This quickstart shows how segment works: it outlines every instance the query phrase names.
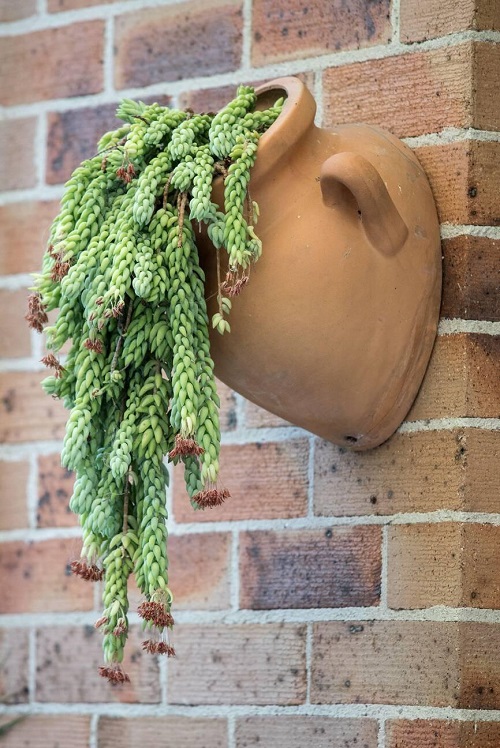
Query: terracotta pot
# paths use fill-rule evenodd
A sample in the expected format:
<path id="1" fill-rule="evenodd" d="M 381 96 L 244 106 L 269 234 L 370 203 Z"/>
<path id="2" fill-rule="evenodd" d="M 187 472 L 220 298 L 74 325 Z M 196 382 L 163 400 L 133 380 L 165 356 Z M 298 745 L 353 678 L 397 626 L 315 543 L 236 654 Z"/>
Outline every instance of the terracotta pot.
<path id="1" fill-rule="evenodd" d="M 256 230 L 263 243 L 263 255 L 251 271 L 250 283 L 233 303 L 230 334 L 212 334 L 212 349 L 218 377 L 242 395 L 275 414 L 332 442 L 359 450 L 374 447 L 388 438 L 403 421 L 421 384 L 436 334 L 441 290 L 441 257 L 438 219 L 429 183 L 413 152 L 385 130 L 360 123 L 321 130 L 314 125 L 315 101 L 303 83 L 295 78 L 281 78 L 258 89 L 259 105 L 264 108 L 286 93 L 287 98 L 282 114 L 260 141 L 250 185 L 251 197 L 259 203 L 261 214 Z M 216 312 L 215 252 L 204 237 L 201 241 L 210 312 Z M 221 180 L 214 182 L 214 199 L 223 204 Z"/>

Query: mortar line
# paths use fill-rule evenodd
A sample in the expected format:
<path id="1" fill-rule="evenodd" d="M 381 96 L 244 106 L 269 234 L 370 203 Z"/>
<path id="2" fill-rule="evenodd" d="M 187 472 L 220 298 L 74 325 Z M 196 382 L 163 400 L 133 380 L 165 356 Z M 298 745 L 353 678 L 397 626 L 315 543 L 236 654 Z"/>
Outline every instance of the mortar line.
<path id="1" fill-rule="evenodd" d="M 388 527 L 386 523 L 382 528 L 381 557 L 381 580 L 380 603 L 381 610 L 387 613 L 389 611 L 388 604 Z"/>
<path id="2" fill-rule="evenodd" d="M 47 152 L 47 137 L 48 129 L 47 112 L 41 111 L 38 116 L 37 121 L 37 125 L 35 135 L 35 142 L 36 180 L 37 189 L 40 189 L 45 183 Z"/>
<path id="3" fill-rule="evenodd" d="M 90 720 L 89 741 L 89 748 L 98 748 L 98 731 L 99 715 L 93 713 Z"/>
<path id="4" fill-rule="evenodd" d="M 240 553 L 239 548 L 239 530 L 235 529 L 232 533 L 231 550 L 231 556 L 230 567 L 231 571 L 230 588 L 230 600 L 231 610 L 235 612 L 239 611 L 240 597 L 240 580 L 239 557 Z"/>
<path id="5" fill-rule="evenodd" d="M 159 674 L 160 696 L 160 701 L 163 706 L 168 706 L 168 662 L 166 657 L 159 657 Z"/>
<path id="6" fill-rule="evenodd" d="M 313 638 L 313 624 L 309 621 L 307 624 L 305 652 L 306 666 L 306 699 L 305 704 L 310 705 L 311 703 L 311 693 L 312 671 Z"/>
<path id="7" fill-rule="evenodd" d="M 30 626 L 28 634 L 28 693 L 29 705 L 33 704 L 36 700 L 36 627 Z"/>
<path id="8" fill-rule="evenodd" d="M 444 318 L 439 321 L 438 335 L 447 335 L 467 333 L 477 334 L 500 335 L 500 322 L 495 322 L 483 320 L 471 320 L 459 318 Z"/>
<path id="9" fill-rule="evenodd" d="M 227 716 L 227 736 L 228 740 L 227 744 L 228 748 L 236 748 L 236 716 L 231 714 Z"/>
<path id="10" fill-rule="evenodd" d="M 309 440 L 308 470 L 308 494 L 307 498 L 308 506 L 307 516 L 310 518 L 314 518 L 314 491 L 315 461 L 316 439 L 313 435 Z"/>
<path id="11" fill-rule="evenodd" d="M 106 19 L 104 35 L 104 49 L 103 72 L 104 79 L 103 82 L 104 92 L 106 95 L 110 95 L 116 98 L 116 95 L 114 87 L 114 17 L 112 16 Z"/>
<path id="12" fill-rule="evenodd" d="M 242 49 L 240 70 L 244 72 L 252 69 L 251 57 L 252 39 L 252 0 L 243 0 L 242 11 Z"/>
<path id="13" fill-rule="evenodd" d="M 391 6 L 390 19 L 392 31 L 392 35 L 391 39 L 392 43 L 401 44 L 400 35 L 400 0 L 392 0 Z"/>
<path id="14" fill-rule="evenodd" d="M 36 455 L 29 455 L 29 468 L 26 495 L 26 502 L 28 518 L 28 525 L 31 530 L 36 530 L 38 522 L 37 511 L 38 513 L 38 463 Z"/>
<path id="15" fill-rule="evenodd" d="M 316 102 L 316 108 L 315 123 L 318 127 L 322 126 L 324 115 L 323 84 L 323 71 L 316 71 L 314 74 L 314 83 L 313 92 L 314 98 Z"/>
<path id="16" fill-rule="evenodd" d="M 386 748 L 386 732 L 385 728 L 386 724 L 386 718 L 382 716 L 379 720 L 379 724 L 378 737 L 377 748 Z"/>
<path id="17" fill-rule="evenodd" d="M 463 235 L 480 237 L 494 239 L 500 239 L 500 226 L 492 226 L 456 224 L 442 223 L 440 231 L 442 239 L 454 238 Z"/>

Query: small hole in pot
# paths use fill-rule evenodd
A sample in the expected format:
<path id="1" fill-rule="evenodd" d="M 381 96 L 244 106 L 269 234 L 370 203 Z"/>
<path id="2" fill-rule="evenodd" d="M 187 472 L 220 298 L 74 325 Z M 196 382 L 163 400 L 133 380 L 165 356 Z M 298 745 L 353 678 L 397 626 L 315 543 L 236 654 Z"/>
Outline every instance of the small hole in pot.
<path id="1" fill-rule="evenodd" d="M 358 438 L 354 436 L 345 436 L 345 441 L 346 441 L 350 443 L 356 443 L 358 440 Z"/>

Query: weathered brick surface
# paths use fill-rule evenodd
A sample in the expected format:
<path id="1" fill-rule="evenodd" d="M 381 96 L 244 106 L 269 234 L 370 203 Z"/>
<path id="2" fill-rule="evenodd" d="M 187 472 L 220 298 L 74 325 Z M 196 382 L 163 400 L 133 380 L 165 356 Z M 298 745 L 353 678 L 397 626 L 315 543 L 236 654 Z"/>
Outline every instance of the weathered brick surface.
<path id="1" fill-rule="evenodd" d="M 230 607 L 230 572 L 231 536 L 226 533 L 200 533 L 181 536 L 169 535 L 168 540 L 169 574 L 169 585 L 174 595 L 173 615 L 178 610 L 220 610 Z M 138 604 L 144 600 L 132 578 L 129 582 L 129 597 L 131 610 L 135 610 Z"/>
<path id="2" fill-rule="evenodd" d="M 500 724 L 496 722 L 470 721 L 466 722 L 449 720 L 419 720 L 391 720 L 386 723 L 386 742 L 387 748 L 496 748 L 500 743 Z"/>
<path id="3" fill-rule="evenodd" d="M 463 551 L 462 604 L 466 606 L 493 609 L 500 609 L 500 602 L 499 568 L 500 562 L 500 527 L 493 525 L 467 523 L 462 527 Z"/>
<path id="4" fill-rule="evenodd" d="M 176 716 L 160 718 L 153 717 L 128 719 L 100 717 L 98 729 L 98 742 L 99 748 L 114 748 L 118 745 L 122 748 L 136 748 L 140 745 L 161 745 L 163 735 L 170 745 L 177 745 L 183 748 L 209 748 L 226 748 L 227 742 L 227 727 L 224 719 L 196 719 Z"/>
<path id="5" fill-rule="evenodd" d="M 498 103 L 500 92 L 500 77 L 496 74 L 500 68 L 500 45 L 491 43 L 480 43 L 475 46 L 474 53 L 474 117 L 475 127 L 487 130 L 500 130 L 500 107 Z M 500 13 L 497 8 L 496 16 L 498 29 L 500 29 Z"/>
<path id="6" fill-rule="evenodd" d="M 222 73 L 234 70 L 239 66 L 242 41 L 242 16 L 240 0 L 195 0 L 191 2 L 122 15 L 116 20 L 115 55 L 116 74 L 115 81 L 117 88 L 148 85 L 157 82 L 178 80 L 186 77 Z"/>
<path id="7" fill-rule="evenodd" d="M 0 569 L 4 580 L 9 580 L 0 599 L 0 613 L 48 612 L 52 611 L 56 612 L 82 610 L 90 610 L 93 606 L 93 591 L 91 583 L 86 583 L 74 576 L 69 569 L 70 562 L 79 556 L 81 545 L 78 539 L 59 539 L 36 542 L 11 541 L 0 544 Z"/>
<path id="8" fill-rule="evenodd" d="M 388 528 L 388 605 L 394 608 L 424 608 L 436 605 L 446 605 L 454 607 L 462 605 L 465 591 L 462 587 L 463 558 L 462 545 L 464 540 L 462 526 L 458 523 L 447 522 L 436 524 L 399 525 Z"/>
<path id="9" fill-rule="evenodd" d="M 417 5 L 411 0 L 402 0 L 400 10 L 400 37 L 402 42 L 422 41 L 470 29 L 500 29 L 500 21 L 495 0 L 462 0 L 458 3 L 453 0 L 421 0 Z"/>
<path id="10" fill-rule="evenodd" d="M 28 668 L 29 652 L 28 631 L 24 629 L 0 629 L 0 699 L 2 703 L 10 704 L 27 702 L 29 693 L 28 682 Z"/>
<path id="11" fill-rule="evenodd" d="M 240 537 L 240 607 L 259 609 L 290 608 L 353 607 L 378 605 L 380 598 L 381 546 L 381 528 L 365 526 L 356 528 L 346 527 L 336 527 L 327 529 L 289 532 L 244 532 Z"/>
<path id="12" fill-rule="evenodd" d="M 75 627 L 58 627 L 38 629 L 36 638 L 37 658 L 36 681 L 36 700 L 43 702 L 79 703 L 124 702 L 157 703 L 160 699 L 159 673 L 158 656 L 150 656 L 142 650 L 141 643 L 145 637 L 141 626 L 132 626 L 122 669 L 129 674 L 130 682 L 119 687 L 114 687 L 98 675 L 98 668 L 102 663 L 101 641 L 103 636 L 93 626 Z"/>
<path id="13" fill-rule="evenodd" d="M 355 0 L 347 5 L 342 3 L 332 3 L 327 0 L 316 0 L 306 3 L 301 0 L 294 0 L 285 4 L 277 3 L 272 0 L 253 0 L 253 19 L 252 61 L 256 66 L 284 60 L 326 54 L 348 49 L 352 49 L 386 43 L 390 40 L 391 30 L 389 15 L 390 3 L 386 0 L 369 5 L 359 0 Z"/>
<path id="14" fill-rule="evenodd" d="M 252 518 L 269 518 L 301 516 L 305 514 L 307 509 L 308 465 L 308 444 L 306 440 L 299 439 L 285 442 L 223 446 L 221 452 L 221 483 L 229 488 L 232 498 L 228 500 L 220 507 L 194 513 L 185 490 L 182 468 L 177 468 L 174 472 L 174 511 L 176 522 L 200 522 L 224 520 L 238 520 Z"/>
<path id="15" fill-rule="evenodd" d="M 331 68 L 324 73 L 324 126 L 354 122 L 361 122 L 382 126 L 399 137 L 438 131 L 450 126 L 463 127 L 475 126 L 472 86 L 472 62 L 474 47 L 472 43 L 466 43 L 455 47 L 410 54 Z M 400 106 L 400 101 L 409 101 L 411 106 Z"/>
<path id="16" fill-rule="evenodd" d="M 305 651 L 306 627 L 284 624 L 225 626 L 210 625 L 192 626 L 184 624 L 177 629 L 174 639 L 177 657 L 169 662 L 169 677 L 168 682 L 169 702 L 175 704 L 266 704 L 289 705 L 304 703 L 306 691 Z"/>
<path id="17" fill-rule="evenodd" d="M 55 748 L 60 745 L 66 748 L 88 748 L 90 732 L 90 716 L 76 715 L 58 714 L 60 715 L 31 715 L 22 719 L 10 729 L 2 739 L 2 748 L 42 748 Z M 4 716 L 0 724 L 4 724 L 9 719 Z"/>
<path id="18" fill-rule="evenodd" d="M 463 456 L 465 438 L 462 431 L 435 431 L 398 434 L 376 449 L 363 452 L 350 452 L 324 441 L 317 440 L 315 451 L 314 490 L 314 505 L 316 513 L 322 515 L 395 514 L 401 512 L 423 512 L 441 509 L 460 509 L 467 474 L 465 468 Z M 471 456 L 471 460 L 485 458 L 481 450 L 481 457 Z"/>
<path id="19" fill-rule="evenodd" d="M 74 474 L 61 466 L 61 458 L 59 453 L 42 456 L 38 458 L 38 494 L 37 523 L 38 527 L 63 527 L 77 525 L 78 519 L 69 508 L 69 502 L 72 494 L 74 482 Z"/>
<path id="20" fill-rule="evenodd" d="M 36 13 L 37 5 L 36 0 L 3 0 L 3 1 L 0 7 L 0 22 L 10 22 L 26 18 Z"/>
<path id="21" fill-rule="evenodd" d="M 498 512 L 498 466 L 500 462 L 500 432 L 477 429 L 471 429 L 466 438 L 467 458 L 467 477 L 464 492 L 464 509 L 468 511 L 487 512 Z"/>
<path id="22" fill-rule="evenodd" d="M 497 624 L 475 623 L 460 623 L 460 640 L 459 647 L 462 669 L 460 697 L 459 706 L 466 709 L 500 709 L 500 691 L 498 687 L 500 680 L 500 628 Z"/>
<path id="23" fill-rule="evenodd" d="M 63 437 L 67 413 L 61 402 L 52 398 L 44 393 L 40 383 L 45 376 L 45 372 L 16 372 L 15 375 L 11 373 L 0 373 L 0 442 L 16 442 L 33 441 L 39 439 L 59 439 Z"/>
<path id="24" fill-rule="evenodd" d="M 36 183 L 36 178 L 34 144 L 37 123 L 35 118 L 6 120 L 0 123 L 0 184 L 3 190 L 12 190 L 33 187 Z M 0 80 L 0 92 L 2 84 Z"/>
<path id="25" fill-rule="evenodd" d="M 428 418 L 451 417 L 497 417 L 500 413 L 500 390 L 498 386 L 499 366 L 500 338 L 491 335 L 475 334 L 442 335 L 437 339 L 425 378 L 415 402 L 406 418 L 409 421 Z"/>
<path id="26" fill-rule="evenodd" d="M 457 704 L 460 672 L 457 651 L 459 640 L 458 623 L 434 622 L 355 621 L 351 622 L 314 623 L 311 698 L 312 703 L 370 703 L 444 706 Z"/>
<path id="27" fill-rule="evenodd" d="M 58 210 L 58 201 L 43 201 L 39 202 L 27 201 L 26 202 L 9 204 L 0 207 L 0 274 L 28 273 L 39 270 L 43 253 L 49 234 L 50 225 Z"/>
<path id="28" fill-rule="evenodd" d="M 71 97 L 100 92 L 103 84 L 103 59 L 104 25 L 102 21 L 96 20 L 4 38 L 0 50 L 0 66 L 2 70 L 0 81 L 0 103 L 10 105 L 55 98 Z"/>
<path id="29" fill-rule="evenodd" d="M 29 474 L 29 463 L 23 460 L 15 461 L 0 461 L 0 530 L 8 530 L 18 528 L 27 527 L 28 523 L 27 500 L 27 489 Z"/>
<path id="30" fill-rule="evenodd" d="M 345 748 L 377 748 L 378 725 L 376 721 L 371 719 L 334 719 L 323 717 L 299 716 L 282 716 L 280 717 L 252 717 L 239 719 L 236 725 L 236 748 L 252 748 L 257 745 L 261 748 L 302 748 L 310 746 L 316 748 L 330 748 L 334 746 Z"/>
<path id="31" fill-rule="evenodd" d="M 443 292 L 441 312 L 442 317 L 496 321 L 500 321 L 500 296 L 497 291 L 500 286 L 500 240 L 493 240 L 482 237 L 460 236 L 443 242 Z"/>
<path id="32" fill-rule="evenodd" d="M 498 142 L 465 141 L 446 145 L 419 147 L 414 150 L 429 179 L 437 205 L 438 214 L 442 222 L 465 224 L 496 225 L 500 224 L 500 217 L 496 187 L 498 180 L 498 169 L 500 146 Z"/>
<path id="33" fill-rule="evenodd" d="M 28 291 L 24 289 L 14 291 L 4 290 L 0 290 L 0 356 L 7 358 L 29 357 L 31 353 L 31 338 L 29 329 L 27 324 L 21 324 L 27 311 L 27 303 Z"/>

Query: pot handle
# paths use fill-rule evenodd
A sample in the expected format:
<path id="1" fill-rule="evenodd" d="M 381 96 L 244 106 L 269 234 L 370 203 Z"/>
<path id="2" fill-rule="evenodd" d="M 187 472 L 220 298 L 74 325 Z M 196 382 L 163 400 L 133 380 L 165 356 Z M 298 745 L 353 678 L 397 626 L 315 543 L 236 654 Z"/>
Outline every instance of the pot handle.
<path id="1" fill-rule="evenodd" d="M 341 152 L 330 157 L 322 165 L 320 183 L 324 205 L 328 207 L 336 207 L 353 210 L 358 209 L 367 238 L 375 249 L 386 255 L 395 255 L 403 246 L 408 235 L 408 229 L 396 207 L 379 173 L 373 165 L 361 155 L 350 152 Z"/>

